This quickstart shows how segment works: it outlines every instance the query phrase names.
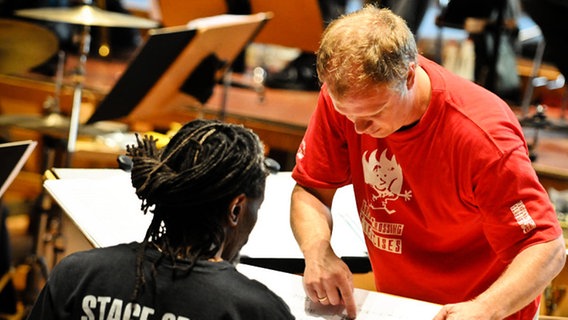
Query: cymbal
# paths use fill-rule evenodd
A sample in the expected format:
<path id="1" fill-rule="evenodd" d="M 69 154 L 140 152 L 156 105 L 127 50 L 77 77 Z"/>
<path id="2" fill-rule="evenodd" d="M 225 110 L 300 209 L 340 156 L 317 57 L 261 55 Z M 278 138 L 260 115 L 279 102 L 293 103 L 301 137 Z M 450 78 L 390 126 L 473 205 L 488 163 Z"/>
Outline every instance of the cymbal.
<path id="1" fill-rule="evenodd" d="M 18 114 L 7 114 L 3 115 L 0 115 L 0 127 L 11 127 L 32 130 L 42 134 L 49 135 L 56 137 L 66 137 L 68 134 L 70 123 L 70 118 L 57 114 L 53 114 L 46 116 Z M 79 125 L 78 132 L 80 136 L 94 137 L 110 133 L 114 131 L 99 128 L 93 125 Z"/>
<path id="2" fill-rule="evenodd" d="M 154 28 L 158 26 L 157 22 L 152 20 L 120 13 L 106 11 L 96 7 L 88 5 L 82 5 L 74 7 L 53 7 L 17 10 L 14 15 L 35 19 L 89 26 L 114 27 L 141 28 L 141 29 L 150 28 Z"/>
<path id="3" fill-rule="evenodd" d="M 0 73 L 8 74 L 13 73 L 22 73 L 45 62 L 56 53 L 59 47 L 58 39 L 54 33 L 48 29 L 32 23 L 10 19 L 0 19 Z"/>

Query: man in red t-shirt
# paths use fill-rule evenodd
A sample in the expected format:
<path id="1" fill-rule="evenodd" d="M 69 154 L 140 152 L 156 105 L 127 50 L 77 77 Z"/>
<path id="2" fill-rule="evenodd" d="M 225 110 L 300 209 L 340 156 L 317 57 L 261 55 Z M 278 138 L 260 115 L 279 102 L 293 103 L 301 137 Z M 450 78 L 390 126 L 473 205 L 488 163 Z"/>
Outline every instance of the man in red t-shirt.
<path id="1" fill-rule="evenodd" d="M 336 189 L 352 183 L 378 291 L 444 304 L 435 319 L 532 319 L 537 316 L 540 293 L 565 264 L 564 240 L 553 208 L 531 165 L 521 127 L 508 105 L 492 93 L 469 81 L 452 74 L 433 62 L 418 55 L 414 38 L 402 19 L 386 10 L 368 6 L 359 11 L 336 20 L 324 32 L 318 54 L 318 74 L 323 83 L 318 103 L 298 152 L 293 175 L 297 183 L 292 196 L 291 219 L 292 228 L 306 260 L 304 279 L 306 292 L 311 300 L 325 304 L 344 304 L 350 317 L 356 314 L 350 270 L 334 253 L 330 243 L 332 219 L 329 209 Z"/>

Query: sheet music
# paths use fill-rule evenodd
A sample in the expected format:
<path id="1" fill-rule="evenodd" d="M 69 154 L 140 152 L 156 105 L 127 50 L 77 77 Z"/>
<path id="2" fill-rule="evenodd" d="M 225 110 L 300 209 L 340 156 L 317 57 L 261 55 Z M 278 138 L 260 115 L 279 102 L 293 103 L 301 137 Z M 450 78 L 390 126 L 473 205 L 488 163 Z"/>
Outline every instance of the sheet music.
<path id="1" fill-rule="evenodd" d="M 66 179 L 54 180 L 45 180 L 44 187 L 75 223 L 95 247 L 105 247 L 135 241 L 142 241 L 152 218 L 152 214 L 144 215 L 140 208 L 141 202 L 135 194 L 135 190 L 130 183 L 130 174 L 119 170 L 113 170 L 111 175 L 102 175 L 105 169 L 73 170 L 77 174 L 72 178 L 68 177 L 72 171 L 59 170 L 55 172 L 67 177 Z"/>
<path id="2" fill-rule="evenodd" d="M 367 253 L 364 235 L 362 228 L 361 221 L 358 214 L 354 193 L 352 185 L 348 185 L 337 190 L 332 205 L 332 214 L 334 221 L 334 228 L 333 233 L 337 232 L 353 234 L 356 236 L 359 241 L 356 245 L 367 254 Z M 342 246 L 353 246 L 353 244 L 345 241 L 336 241 L 339 237 L 332 238 L 332 245 L 334 246 L 334 250 L 339 250 L 341 251 L 348 249 Z"/>
<path id="3" fill-rule="evenodd" d="M 289 219 L 289 212 L 292 190 L 295 184 L 290 172 L 280 172 L 267 177 L 267 181 L 264 201 L 259 211 L 257 223 L 249 237 L 249 241 L 241 251 L 241 255 L 259 258 L 271 258 L 276 254 L 282 258 L 304 258 L 296 242 L 291 229 Z M 367 253 L 360 221 L 358 217 L 354 196 L 351 185 L 337 191 L 332 207 L 332 215 L 336 221 L 333 226 L 332 245 L 336 254 L 341 257 L 366 257 Z M 286 243 L 291 245 L 281 245 Z"/>
<path id="4" fill-rule="evenodd" d="M 62 168 L 54 168 L 50 170 L 55 174 L 58 179 L 105 179 L 109 178 L 113 176 L 117 176 L 121 179 L 129 179 L 130 176 L 131 175 L 121 170 L 100 168 L 88 169 Z"/>
<path id="5" fill-rule="evenodd" d="M 130 174 L 118 169 L 65 169 L 57 168 L 52 171 L 61 179 L 45 181 L 44 186 L 82 231 L 95 247 L 102 247 L 134 241 L 141 241 L 152 218 L 152 214 L 144 215 L 140 210 L 141 201 L 137 197 L 130 181 Z M 249 238 L 249 242 L 241 249 L 241 254 L 253 258 L 277 258 L 304 259 L 293 235 L 289 223 L 290 196 L 294 183 L 290 172 L 282 172 L 268 177 L 265 194 L 265 199 L 258 213 L 258 221 Z M 352 192 L 349 188 L 339 191 L 332 211 L 334 216 L 350 223 L 335 223 L 332 240 L 335 252 L 341 257 L 367 257 L 366 248 L 364 243 Z"/>
<path id="6" fill-rule="evenodd" d="M 247 265 L 239 264 L 236 268 L 248 277 L 264 284 L 283 299 L 287 303 L 297 320 L 325 319 L 330 320 L 347 320 L 346 314 L 342 306 L 325 306 L 311 302 L 304 293 L 301 276 Z M 357 320 L 411 320 L 432 319 L 440 309 L 441 305 L 360 289 L 355 289 L 354 294 L 357 306 Z"/>

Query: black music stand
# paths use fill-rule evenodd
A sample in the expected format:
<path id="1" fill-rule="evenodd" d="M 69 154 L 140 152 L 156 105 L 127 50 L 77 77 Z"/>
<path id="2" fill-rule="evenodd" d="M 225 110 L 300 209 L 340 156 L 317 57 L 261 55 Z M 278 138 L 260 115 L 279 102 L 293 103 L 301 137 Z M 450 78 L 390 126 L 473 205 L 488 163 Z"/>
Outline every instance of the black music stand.
<path id="1" fill-rule="evenodd" d="M 0 306 L 0 313 L 5 313 L 16 314 L 16 293 L 13 285 L 12 276 L 13 272 L 12 257 L 12 244 L 5 222 L 7 210 L 3 205 L 0 209 Z M 27 140 L 21 141 L 4 143 L 0 143 L 0 199 L 19 173 L 38 143 L 35 141 Z"/>
<path id="2" fill-rule="evenodd" d="M 105 120 L 135 120 L 152 118 L 158 110 L 161 113 L 172 104 L 176 97 L 184 95 L 183 104 L 203 104 L 209 98 L 216 83 L 223 79 L 236 57 L 253 39 L 268 20 L 272 18 L 272 13 L 259 13 L 250 15 L 223 15 L 193 20 L 186 26 L 166 28 L 151 30 L 148 39 L 109 94 L 104 99 L 87 122 L 88 124 Z"/>

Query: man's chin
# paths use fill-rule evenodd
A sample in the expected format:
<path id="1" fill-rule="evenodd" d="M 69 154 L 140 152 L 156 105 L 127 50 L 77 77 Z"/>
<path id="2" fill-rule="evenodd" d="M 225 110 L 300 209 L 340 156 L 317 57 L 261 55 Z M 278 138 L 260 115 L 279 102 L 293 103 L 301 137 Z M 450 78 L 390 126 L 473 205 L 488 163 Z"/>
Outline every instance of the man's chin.
<path id="1" fill-rule="evenodd" d="M 381 139 L 386 137 L 390 134 L 388 134 L 381 132 L 372 132 L 374 133 L 366 134 L 372 137 L 377 139 Z"/>

